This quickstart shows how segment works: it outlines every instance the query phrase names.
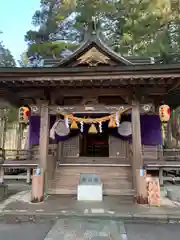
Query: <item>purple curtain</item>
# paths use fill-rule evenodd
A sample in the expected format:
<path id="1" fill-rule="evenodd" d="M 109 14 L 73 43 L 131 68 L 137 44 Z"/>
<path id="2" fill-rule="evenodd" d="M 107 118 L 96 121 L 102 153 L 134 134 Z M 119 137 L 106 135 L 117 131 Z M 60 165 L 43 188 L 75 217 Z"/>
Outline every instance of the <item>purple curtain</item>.
<path id="1" fill-rule="evenodd" d="M 140 119 L 141 127 L 141 140 L 142 144 L 147 145 L 162 145 L 161 122 L 160 124 L 160 121 L 159 116 L 155 115 L 141 115 Z M 38 116 L 31 116 L 30 119 L 30 133 L 29 142 L 30 146 L 33 145 L 38 145 L 39 143 L 40 127 L 40 117 Z M 108 128 L 108 123 L 106 122 L 102 124 L 103 131 L 108 131 L 108 134 L 121 139 L 128 140 L 130 143 L 132 140 L 132 136 L 126 137 L 121 136 L 118 132 L 117 128 L 111 129 Z M 64 141 L 72 137 L 76 136 L 81 132 L 78 130 L 71 130 L 69 135 L 64 137 L 61 137 L 56 135 L 56 141 Z M 122 116 L 121 122 L 124 121 L 131 121 L 131 115 L 126 115 Z M 52 127 L 56 119 L 56 116 L 50 116 L 50 128 Z M 88 132 L 89 125 L 84 125 L 84 132 Z M 96 127 L 97 127 L 98 130 L 98 124 Z"/>
<path id="2" fill-rule="evenodd" d="M 160 119 L 158 115 L 142 115 L 140 116 L 141 132 L 141 143 L 144 145 L 162 145 L 163 143 L 162 135 L 161 130 L 161 124 Z M 129 140 L 127 141 L 132 142 L 132 136 L 124 137 L 120 135 L 119 134 L 117 130 L 118 129 L 113 129 L 112 128 L 111 133 L 114 137 L 116 137 L 120 138 L 124 140 Z M 123 117 L 122 116 L 122 121 L 130 121 L 131 123 L 131 115 L 127 115 Z"/>
<path id="3" fill-rule="evenodd" d="M 142 115 L 141 118 L 141 138 L 142 144 L 147 145 L 161 145 L 163 144 L 163 140 L 161 130 L 161 124 L 160 119 L 158 115 Z"/>
<path id="4" fill-rule="evenodd" d="M 29 135 L 30 133 L 29 142 L 29 146 L 35 145 L 39 145 L 40 129 L 40 116 L 32 116 L 31 115 L 29 123 L 30 127 Z M 55 137 L 55 141 L 64 141 L 71 137 L 76 136 L 79 132 L 79 130 L 72 130 L 68 136 L 63 136 L 63 137 L 56 135 Z M 51 129 L 56 120 L 56 116 L 55 115 L 51 115 L 53 116 L 50 116 L 50 128 L 48 129 Z"/>

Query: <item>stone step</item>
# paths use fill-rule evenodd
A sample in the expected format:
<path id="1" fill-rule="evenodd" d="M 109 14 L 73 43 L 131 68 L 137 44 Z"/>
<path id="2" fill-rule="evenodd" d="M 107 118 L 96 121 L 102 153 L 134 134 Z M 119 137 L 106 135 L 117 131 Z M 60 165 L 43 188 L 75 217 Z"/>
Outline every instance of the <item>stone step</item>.
<path id="1" fill-rule="evenodd" d="M 109 189 L 114 190 L 112 189 L 118 190 L 116 189 L 123 190 L 128 189 L 128 190 L 132 189 L 132 183 L 126 183 L 118 184 L 118 186 L 114 186 L 113 182 L 112 184 L 105 184 L 103 185 L 103 189 Z M 59 184 L 57 183 L 53 183 L 49 185 L 51 186 L 49 187 L 54 188 L 65 188 L 76 189 L 77 187 L 77 185 L 71 184 L 72 185 L 66 184 L 61 184 L 63 183 Z"/>

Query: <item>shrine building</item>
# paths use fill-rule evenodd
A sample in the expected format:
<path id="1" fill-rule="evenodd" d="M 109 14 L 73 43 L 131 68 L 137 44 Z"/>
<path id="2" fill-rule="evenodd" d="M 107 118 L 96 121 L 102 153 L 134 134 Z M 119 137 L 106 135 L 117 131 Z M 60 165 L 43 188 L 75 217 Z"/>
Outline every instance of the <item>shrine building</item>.
<path id="1" fill-rule="evenodd" d="M 159 116 L 159 106 L 165 103 L 174 109 L 178 104 L 178 98 L 180 83 L 180 64 L 161 64 L 149 58 L 131 56 L 125 57 L 112 51 L 101 39 L 96 31 L 92 30 L 87 40 L 69 56 L 63 59 L 45 60 L 44 67 L 36 68 L 0 68 L 0 97 L 3 103 L 7 102 L 18 107 L 25 106 L 30 108 L 29 127 L 29 154 L 26 160 L 13 160 L 24 166 L 32 162 L 41 167 L 46 173 L 46 194 L 76 195 L 81 174 L 87 173 L 99 176 L 103 185 L 103 195 L 122 197 L 126 196 L 131 202 L 142 197 L 140 192 L 136 175 L 147 163 L 158 164 L 165 164 L 162 151 L 163 141 L 161 131 L 161 124 Z"/>

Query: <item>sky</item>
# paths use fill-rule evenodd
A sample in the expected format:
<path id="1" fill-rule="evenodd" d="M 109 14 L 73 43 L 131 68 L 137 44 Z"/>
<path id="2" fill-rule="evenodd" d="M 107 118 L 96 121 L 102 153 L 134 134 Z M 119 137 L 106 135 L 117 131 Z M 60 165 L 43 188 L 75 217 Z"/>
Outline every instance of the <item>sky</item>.
<path id="1" fill-rule="evenodd" d="M 39 9 L 40 9 L 40 0 L 0 0 L 0 29 L 3 33 L 0 36 L 0 40 L 2 40 L 5 47 L 9 49 L 16 60 L 20 59 L 20 55 L 26 50 L 27 46 L 27 45 L 24 40 L 24 36 L 28 30 L 32 29 L 33 31 L 35 28 L 32 24 L 32 15 L 33 17 L 35 11 Z"/>

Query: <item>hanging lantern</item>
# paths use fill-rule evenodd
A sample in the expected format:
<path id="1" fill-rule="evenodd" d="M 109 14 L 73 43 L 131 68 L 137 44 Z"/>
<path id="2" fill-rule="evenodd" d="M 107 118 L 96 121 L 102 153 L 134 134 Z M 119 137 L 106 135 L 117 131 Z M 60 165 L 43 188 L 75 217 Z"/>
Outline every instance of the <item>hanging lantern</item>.
<path id="1" fill-rule="evenodd" d="M 161 122 L 168 122 L 170 118 L 170 107 L 167 105 L 161 105 L 159 108 L 159 115 Z"/>
<path id="2" fill-rule="evenodd" d="M 74 129 L 78 129 L 78 126 L 75 120 L 73 118 L 71 125 L 71 127 L 69 128 Z"/>
<path id="3" fill-rule="evenodd" d="M 97 130 L 95 124 L 91 124 L 91 125 L 88 132 L 91 133 L 96 134 L 97 132 Z"/>
<path id="4" fill-rule="evenodd" d="M 108 127 L 111 128 L 115 128 L 116 126 L 116 122 L 115 118 L 111 116 L 109 122 Z"/>

